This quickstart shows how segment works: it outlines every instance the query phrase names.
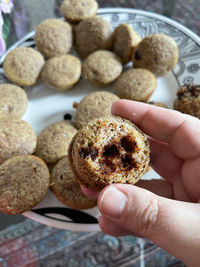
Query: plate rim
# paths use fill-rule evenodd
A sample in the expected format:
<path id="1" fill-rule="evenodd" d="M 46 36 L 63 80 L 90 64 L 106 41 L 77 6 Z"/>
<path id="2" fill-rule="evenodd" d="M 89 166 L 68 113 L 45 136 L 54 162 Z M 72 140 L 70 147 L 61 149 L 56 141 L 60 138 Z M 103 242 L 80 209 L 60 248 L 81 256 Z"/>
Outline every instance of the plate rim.
<path id="1" fill-rule="evenodd" d="M 57 221 L 54 219 L 49 218 L 38 214 L 33 211 L 35 210 L 31 210 L 24 213 L 22 215 L 28 218 L 38 222 L 41 224 L 43 224 L 60 229 L 65 230 L 67 230 L 79 232 L 96 232 L 101 231 L 98 223 L 90 224 L 73 223 L 60 221 Z M 81 211 L 83 211 L 82 209 Z"/>
<path id="2" fill-rule="evenodd" d="M 185 26 L 175 20 L 160 14 L 152 12 L 139 9 L 127 8 L 117 7 L 113 8 L 112 6 L 107 8 L 99 8 L 97 15 L 100 15 L 108 13 L 126 13 L 144 16 L 162 21 L 172 26 L 187 35 L 191 39 L 200 47 L 200 37 L 194 32 Z M 34 212 L 34 208 L 33 210 L 21 214 L 28 218 L 43 224 L 60 229 L 81 232 L 93 232 L 100 231 L 99 223 L 93 224 L 89 224 L 73 223 L 67 222 L 57 221 L 53 219 L 45 217 Z M 0 65 L 2 63 L 8 53 L 13 49 L 23 43 L 30 38 L 34 37 L 35 31 L 31 31 L 24 36 L 12 45 L 1 55 L 0 60 Z M 61 17 L 57 19 L 62 19 Z"/>
<path id="3" fill-rule="evenodd" d="M 175 25 L 180 31 L 188 33 L 189 36 L 195 39 L 195 40 L 198 44 L 200 47 L 200 36 L 179 22 L 175 20 L 165 16 L 161 14 L 156 13 L 149 11 L 139 9 L 129 8 L 124 8 L 118 7 L 114 8 L 110 7 L 112 8 L 99 8 L 98 13 L 108 13 L 114 10 L 119 13 L 120 12 L 128 12 L 132 11 L 133 14 L 143 15 L 147 15 L 152 18 L 159 19 L 173 26 Z"/>

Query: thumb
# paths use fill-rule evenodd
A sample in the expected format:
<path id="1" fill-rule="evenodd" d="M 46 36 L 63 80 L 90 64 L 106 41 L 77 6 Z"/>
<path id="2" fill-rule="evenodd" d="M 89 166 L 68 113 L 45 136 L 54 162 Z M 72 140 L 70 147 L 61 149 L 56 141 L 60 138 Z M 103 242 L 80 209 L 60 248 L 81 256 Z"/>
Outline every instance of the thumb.
<path id="1" fill-rule="evenodd" d="M 98 206 L 102 216 L 100 222 L 100 227 L 109 234 L 109 229 L 111 229 L 108 222 L 116 229 L 124 229 L 123 233 L 128 233 L 150 239 L 155 243 L 190 266 L 199 266 L 200 256 L 199 252 L 200 250 L 200 205 L 172 200 L 158 196 L 146 190 L 132 185 L 116 184 L 106 187 L 100 194 L 98 201 Z"/>

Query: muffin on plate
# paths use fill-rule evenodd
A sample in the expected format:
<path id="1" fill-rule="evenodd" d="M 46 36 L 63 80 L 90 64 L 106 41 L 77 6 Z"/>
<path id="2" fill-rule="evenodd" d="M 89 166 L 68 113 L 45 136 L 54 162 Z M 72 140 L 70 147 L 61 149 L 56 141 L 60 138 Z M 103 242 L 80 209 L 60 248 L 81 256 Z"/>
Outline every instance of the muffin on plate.
<path id="1" fill-rule="evenodd" d="M 75 122 L 78 129 L 89 122 L 90 120 L 108 115 L 111 115 L 111 108 L 113 103 L 119 99 L 119 97 L 112 93 L 111 93 L 104 91 L 96 91 L 98 92 L 91 93 L 84 97 L 79 104 L 78 104 L 75 118 Z"/>
<path id="2" fill-rule="evenodd" d="M 39 157 L 43 159 L 47 164 L 53 164 L 58 163 L 56 162 L 68 154 L 68 147 L 71 140 L 74 135 L 76 134 L 77 130 L 71 122 L 65 121 L 61 121 L 52 124 L 45 128 L 38 136 L 37 146 L 36 149 L 35 154 Z"/>
<path id="3" fill-rule="evenodd" d="M 60 91 L 66 91 L 70 89 L 79 81 L 81 74 L 81 64 L 80 60 L 76 57 L 71 55 L 61 55 L 48 59 L 50 60 L 47 60 L 44 66 L 41 74 L 42 78 L 49 86 L 57 89 Z"/>
<path id="4" fill-rule="evenodd" d="M 16 156 L 9 159 L 4 162 L 0 167 L 0 211 L 7 214 L 20 214 L 32 209 L 35 206 L 44 198 L 47 192 L 49 187 L 50 177 L 49 171 L 45 163 L 40 158 L 33 156 L 28 155 L 26 156 Z"/>
<path id="5" fill-rule="evenodd" d="M 37 138 L 35 133 L 30 125 L 26 122 L 22 120 L 16 119 L 11 120 L 9 119 L 0 120 L 0 164 L 4 162 L 6 160 L 14 156 L 20 155 L 24 155 L 33 154 L 35 150 L 36 146 Z"/>
<path id="6" fill-rule="evenodd" d="M 118 78 L 122 71 L 122 64 L 120 58 L 112 52 L 104 50 L 99 50 L 94 52 L 87 57 L 83 63 L 83 67 L 82 71 L 83 77 L 95 86 L 99 87 L 104 86 L 112 82 Z"/>
<path id="7" fill-rule="evenodd" d="M 68 54 L 72 47 L 73 39 L 72 29 L 69 23 L 58 19 L 46 19 L 40 23 L 36 29 L 35 36 L 35 42 L 38 49 L 43 55 L 47 57 L 51 57 L 63 54 Z"/>
<path id="8" fill-rule="evenodd" d="M 62 3 L 60 10 L 61 13 L 64 18 L 69 21 L 73 23 L 77 23 L 83 20 L 96 15 L 98 9 L 98 5 L 97 1 L 93 0 L 64 0 Z"/>
<path id="9" fill-rule="evenodd" d="M 13 118 L 20 119 L 24 114 L 27 108 L 28 102 L 27 96 L 24 90 L 23 91 L 20 87 L 10 84 L 6 83 L 4 84 L 0 84 L 0 119 L 8 118 L 13 119 Z"/>
<path id="10" fill-rule="evenodd" d="M 139 36 L 133 29 L 130 25 L 126 24 L 120 24 L 115 30 L 113 34 L 113 40 L 112 47 L 112 51 L 119 56 L 123 64 L 125 64 L 132 60 L 132 56 L 136 47 L 140 41 L 141 39 Z"/>
<path id="11" fill-rule="evenodd" d="M 54 167 L 51 174 L 50 188 L 57 198 L 65 205 L 66 205 L 71 208 L 76 209 L 88 209 L 92 208 L 97 205 L 97 201 L 89 199 L 83 194 L 80 188 L 80 186 L 74 178 L 71 170 L 69 166 L 68 157 L 65 157 L 59 161 L 58 162 Z"/>
<path id="12" fill-rule="evenodd" d="M 133 100 L 138 101 L 147 102 L 150 97 L 156 89 L 157 85 L 157 80 L 154 74 L 149 71 L 145 69 L 130 69 L 121 74 L 120 76 L 114 84 L 113 89 L 114 89 L 114 93 L 120 97 L 121 98 Z"/>
<path id="13" fill-rule="evenodd" d="M 45 61 L 41 53 L 32 48 L 28 47 L 18 47 L 9 52 L 5 59 L 3 63 L 3 66 L 4 72 L 7 78 L 14 83 L 21 86 L 31 86 L 37 83 L 38 80 L 40 76 L 41 71 Z"/>
<path id="14" fill-rule="evenodd" d="M 158 33 L 160 34 L 154 34 L 147 36 L 143 39 L 141 41 L 138 45 L 135 51 L 133 58 L 133 63 L 135 68 L 140 68 L 147 69 L 152 72 L 157 76 L 162 76 L 164 75 L 172 69 L 173 69 L 176 64 L 178 61 L 179 54 L 179 50 L 177 45 L 175 41 L 170 37 L 164 34 Z"/>
<path id="15" fill-rule="evenodd" d="M 200 119 L 200 85 L 198 84 L 187 84 L 180 87 L 177 92 L 177 97 L 174 102 L 174 109 L 186 114 L 188 114 L 196 117 Z"/>
<path id="16" fill-rule="evenodd" d="M 112 30 L 108 22 L 102 18 L 98 16 L 95 16 L 90 18 L 86 19 L 79 23 L 79 24 L 75 29 L 75 46 L 76 50 L 81 57 L 85 58 L 90 54 L 97 50 L 107 49 L 110 48 L 111 44 L 112 34 Z"/>
<path id="17" fill-rule="evenodd" d="M 98 118 L 91 121 L 79 130 L 77 134 L 73 138 L 70 144 L 69 151 L 69 162 L 75 178 L 79 183 L 92 190 L 99 191 L 107 185 L 114 183 L 125 183 L 132 184 L 136 183 L 145 172 L 149 163 L 149 154 L 150 150 L 147 138 L 133 123 L 125 119 L 115 116 L 108 116 L 106 117 Z"/>

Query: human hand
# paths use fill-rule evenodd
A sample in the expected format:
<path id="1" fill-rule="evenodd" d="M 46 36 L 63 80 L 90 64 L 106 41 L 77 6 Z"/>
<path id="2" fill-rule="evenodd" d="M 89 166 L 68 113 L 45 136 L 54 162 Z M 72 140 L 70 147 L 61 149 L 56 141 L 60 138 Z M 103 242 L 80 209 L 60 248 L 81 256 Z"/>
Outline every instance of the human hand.
<path id="1" fill-rule="evenodd" d="M 200 120 L 191 116 L 182 114 L 176 111 L 161 108 L 133 101 L 125 100 L 119 100 L 112 105 L 112 113 L 126 118 L 132 121 L 144 132 L 148 135 L 151 149 L 151 165 L 155 171 L 159 173 L 164 179 L 160 180 L 140 180 L 135 186 L 124 184 L 114 184 L 106 187 L 99 193 L 92 192 L 86 188 L 82 188 L 83 192 L 89 197 L 94 198 L 98 197 L 98 206 L 101 213 L 99 220 L 100 227 L 105 233 L 116 236 L 129 235 L 133 235 L 148 238 L 171 254 L 180 259 L 189 266 L 200 266 L 200 157 Z"/>

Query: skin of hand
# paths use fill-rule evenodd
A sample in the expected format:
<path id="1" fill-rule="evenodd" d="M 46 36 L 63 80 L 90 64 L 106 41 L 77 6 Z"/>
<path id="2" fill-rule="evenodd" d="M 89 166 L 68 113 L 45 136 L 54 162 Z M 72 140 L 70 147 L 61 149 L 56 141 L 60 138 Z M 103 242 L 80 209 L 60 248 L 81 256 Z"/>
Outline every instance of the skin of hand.
<path id="1" fill-rule="evenodd" d="M 150 163 L 153 168 L 164 179 L 156 180 L 140 180 L 136 185 L 120 184 L 109 185 L 100 192 L 94 192 L 82 187 L 83 192 L 89 197 L 94 199 L 98 197 L 98 207 L 101 213 L 99 220 L 100 227 L 105 233 L 115 236 L 132 235 L 149 239 L 168 252 L 181 260 L 190 267 L 195 267 L 200 266 L 200 120 L 196 118 L 179 112 L 129 100 L 119 100 L 112 105 L 112 114 L 121 116 L 130 120 L 136 124 L 142 131 L 148 135 L 151 151 L 150 155 L 151 159 Z"/>

